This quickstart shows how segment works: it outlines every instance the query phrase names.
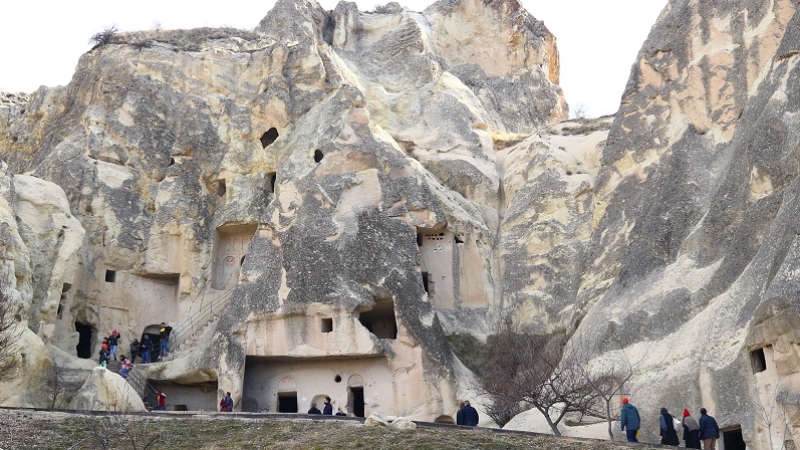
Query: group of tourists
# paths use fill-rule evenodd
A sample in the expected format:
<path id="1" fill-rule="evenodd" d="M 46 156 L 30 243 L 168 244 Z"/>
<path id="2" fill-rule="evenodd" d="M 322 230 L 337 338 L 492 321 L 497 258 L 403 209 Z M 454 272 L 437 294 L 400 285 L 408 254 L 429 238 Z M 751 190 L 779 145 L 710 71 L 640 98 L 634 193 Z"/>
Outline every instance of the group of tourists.
<path id="1" fill-rule="evenodd" d="M 143 339 L 140 343 L 136 338 L 131 345 L 131 351 L 134 355 L 138 353 L 141 354 L 142 363 L 150 363 L 152 358 L 151 354 L 154 348 L 154 344 L 149 335 L 144 333 Z M 159 352 L 157 360 L 161 360 L 170 351 L 169 346 L 169 339 L 172 331 L 172 327 L 163 322 L 160 324 L 159 337 Z"/>
<path id="2" fill-rule="evenodd" d="M 106 368 L 112 356 L 116 362 L 118 359 L 117 352 L 120 335 L 115 328 L 108 337 L 104 337 L 101 345 L 101 349 L 99 353 L 99 363 L 102 367 Z"/>
<path id="3" fill-rule="evenodd" d="M 688 409 L 683 409 L 683 419 L 679 420 L 669 413 L 667 408 L 661 408 L 659 416 L 659 433 L 661 445 L 680 446 L 677 429 L 683 427 L 683 438 L 686 448 L 700 449 L 702 440 L 704 450 L 716 450 L 716 443 L 720 435 L 719 427 L 714 417 L 710 416 L 705 408 L 701 408 L 699 421 L 692 417 Z M 627 397 L 623 397 L 620 418 L 620 426 L 622 431 L 626 432 L 628 442 L 638 442 L 637 437 L 641 422 L 637 408 L 632 405 Z"/>
<path id="4" fill-rule="evenodd" d="M 313 415 L 334 415 L 330 397 L 325 395 L 323 410 L 321 411 L 317 408 L 316 403 L 311 402 L 311 407 L 306 414 Z M 339 406 L 335 415 L 338 416 L 346 416 L 346 415 Z"/>

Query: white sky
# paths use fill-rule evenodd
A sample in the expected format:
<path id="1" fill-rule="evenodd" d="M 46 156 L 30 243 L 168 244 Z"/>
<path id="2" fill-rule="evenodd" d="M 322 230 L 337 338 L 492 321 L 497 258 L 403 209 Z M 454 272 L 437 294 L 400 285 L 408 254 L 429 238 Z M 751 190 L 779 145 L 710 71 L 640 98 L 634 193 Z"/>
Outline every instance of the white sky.
<path id="1" fill-rule="evenodd" d="M 274 5 L 274 0 L 192 0 L 105 0 L 4 0 L 0 22 L 0 91 L 16 91 L 31 92 L 41 85 L 51 86 L 68 84 L 81 53 L 89 50 L 88 37 L 114 24 L 123 32 L 150 29 L 159 24 L 165 29 L 207 26 L 228 26 L 253 29 Z M 545 24 L 557 38 L 561 59 L 561 85 L 573 110 L 578 105 L 584 105 L 588 116 L 597 116 L 615 112 L 637 53 L 667 0 L 522 0 L 526 9 Z M 399 4 L 420 12 L 434 0 L 400 0 Z M 360 10 L 370 10 L 389 1 L 357 0 Z M 335 8 L 337 0 L 321 0 L 321 4 L 327 9 Z"/>

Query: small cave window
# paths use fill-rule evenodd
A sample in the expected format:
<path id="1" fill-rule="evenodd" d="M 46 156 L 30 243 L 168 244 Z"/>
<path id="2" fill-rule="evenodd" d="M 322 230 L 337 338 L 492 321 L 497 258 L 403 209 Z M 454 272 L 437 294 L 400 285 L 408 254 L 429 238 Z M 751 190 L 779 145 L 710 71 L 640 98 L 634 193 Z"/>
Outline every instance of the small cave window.
<path id="1" fill-rule="evenodd" d="M 423 244 L 423 238 L 421 234 L 419 233 L 417 233 L 416 236 L 416 241 L 418 246 L 421 247 Z"/>
<path id="2" fill-rule="evenodd" d="M 267 175 L 268 183 L 268 191 L 271 193 L 275 193 L 275 187 L 277 179 L 277 175 L 276 172 L 273 172 Z"/>
<path id="3" fill-rule="evenodd" d="M 170 158 L 168 165 L 169 166 L 173 166 L 175 164 L 175 160 L 174 158 Z"/>
<path id="4" fill-rule="evenodd" d="M 388 339 L 396 339 L 397 335 L 397 325 L 394 310 L 394 300 L 390 299 L 376 299 L 374 307 L 367 311 L 360 313 L 359 318 L 360 323 L 369 331 L 379 338 Z"/>
<path id="5" fill-rule="evenodd" d="M 429 274 L 426 272 L 422 272 L 422 282 L 426 293 L 430 293 L 429 288 Z"/>
<path id="6" fill-rule="evenodd" d="M 217 195 L 221 197 L 225 196 L 227 190 L 226 186 L 226 182 L 225 179 L 221 179 L 216 182 L 216 187 Z"/>
<path id="7" fill-rule="evenodd" d="M 59 303 L 57 311 L 57 319 L 61 320 L 62 318 L 64 306 L 63 300 Z"/>
<path id="8" fill-rule="evenodd" d="M 335 382 L 337 383 L 341 382 L 342 379 L 341 376 L 337 374 L 334 379 Z"/>
<path id="9" fill-rule="evenodd" d="M 766 371 L 766 358 L 765 353 L 763 348 L 759 348 L 750 352 L 751 363 L 753 371 L 753 373 L 757 373 Z"/>
<path id="10" fill-rule="evenodd" d="M 329 333 L 333 331 L 333 322 L 332 318 L 323 318 L 321 321 L 321 331 L 324 333 Z"/>
<path id="11" fill-rule="evenodd" d="M 324 155 L 321 150 L 317 149 L 314 153 L 314 159 L 315 163 L 320 163 L 322 160 L 324 156 Z"/>
<path id="12" fill-rule="evenodd" d="M 93 334 L 91 326 L 80 322 L 75 321 L 75 329 L 79 334 L 79 341 L 76 347 L 76 354 L 79 358 L 88 359 L 92 357 L 92 351 L 91 347 L 92 343 L 92 334 Z"/>
<path id="13" fill-rule="evenodd" d="M 458 244 L 463 244 L 464 242 L 462 238 L 461 238 L 457 235 L 455 235 L 455 242 Z"/>
<path id="14" fill-rule="evenodd" d="M 280 136 L 276 128 L 272 127 L 268 131 L 264 133 L 260 139 L 261 145 L 262 143 L 262 148 L 265 148 L 273 143 Z"/>
<path id="15" fill-rule="evenodd" d="M 115 282 L 116 280 L 116 271 L 112 270 L 106 270 L 105 277 L 105 281 L 111 283 Z"/>

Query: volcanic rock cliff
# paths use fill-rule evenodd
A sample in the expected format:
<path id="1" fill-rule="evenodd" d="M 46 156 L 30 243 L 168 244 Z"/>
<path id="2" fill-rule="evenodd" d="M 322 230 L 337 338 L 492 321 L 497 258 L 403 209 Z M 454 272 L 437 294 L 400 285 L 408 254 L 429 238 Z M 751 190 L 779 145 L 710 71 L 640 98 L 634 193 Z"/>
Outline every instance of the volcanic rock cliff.
<path id="1" fill-rule="evenodd" d="M 567 122 L 554 36 L 515 1 L 441 0 L 420 14 L 393 3 L 367 13 L 344 1 L 328 12 L 312 1 L 280 1 L 253 31 L 222 29 L 120 33 L 83 55 L 70 85 L 4 98 L 0 108 L 0 157 L 9 165 L 0 176 L 3 289 L 19 306 L 28 337 L 48 352 L 94 358 L 102 335 L 119 328 L 125 344 L 145 333 L 156 337 L 162 320 L 175 326 L 172 356 L 138 368 L 150 382 L 190 409 L 214 410 L 222 392 L 231 391 L 239 411 L 302 411 L 326 394 L 352 415 L 378 411 L 428 420 L 451 414 L 473 378 L 449 349 L 447 335 L 491 336 L 507 320 L 519 330 L 540 333 L 567 331 L 574 345 L 590 346 L 600 362 L 625 357 L 636 363 L 630 391 L 644 417 L 664 406 L 674 412 L 706 406 L 726 429 L 739 429 L 750 446 L 762 449 L 793 439 L 798 413 L 797 254 L 798 92 L 799 17 L 791 0 L 671 0 L 634 63 L 618 114 L 613 118 Z M 758 414 L 774 410 L 789 425 L 765 428 Z M 40 405 L 36 391 L 22 389 L 9 403 Z"/>

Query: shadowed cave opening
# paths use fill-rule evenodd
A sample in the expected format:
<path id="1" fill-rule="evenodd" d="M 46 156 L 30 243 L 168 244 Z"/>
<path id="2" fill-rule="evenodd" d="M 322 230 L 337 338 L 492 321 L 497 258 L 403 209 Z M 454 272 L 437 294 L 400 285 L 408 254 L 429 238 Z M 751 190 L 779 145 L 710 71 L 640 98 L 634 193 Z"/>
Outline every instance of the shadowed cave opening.
<path id="1" fill-rule="evenodd" d="M 392 299 L 388 298 L 382 299 L 375 299 L 375 306 L 370 310 L 360 313 L 359 318 L 360 323 L 378 338 L 389 339 L 396 339 L 397 335 L 397 325 L 394 310 L 394 303 Z"/>
<path id="2" fill-rule="evenodd" d="M 729 429 L 725 430 L 722 430 L 723 444 L 722 448 L 726 450 L 746 450 L 747 447 L 743 439 L 742 429 L 739 425 L 734 428 Z"/>
<path id="3" fill-rule="evenodd" d="M 262 143 L 262 148 L 265 148 L 273 143 L 280 136 L 276 128 L 272 127 L 268 131 L 264 133 L 260 139 L 261 145 Z"/>
<path id="4" fill-rule="evenodd" d="M 314 153 L 314 159 L 315 163 L 320 163 L 324 156 L 322 152 L 321 151 L 317 149 Z"/>
<path id="5" fill-rule="evenodd" d="M 106 270 L 105 277 L 105 281 L 107 282 L 111 282 L 111 283 L 115 282 L 116 276 L 116 271 L 112 270 Z"/>
<path id="6" fill-rule="evenodd" d="M 268 182 L 267 187 L 269 192 L 271 193 L 275 193 L 275 186 L 277 178 L 277 175 L 275 171 L 267 175 Z"/>
<path id="7" fill-rule="evenodd" d="M 766 371 L 766 358 L 763 347 L 750 352 L 751 363 L 753 372 L 753 374 Z"/>
<path id="8" fill-rule="evenodd" d="M 297 392 L 278 392 L 278 412 L 283 413 L 297 413 L 298 409 Z"/>
<path id="9" fill-rule="evenodd" d="M 92 345 L 92 334 L 93 334 L 91 326 L 80 322 L 76 321 L 74 325 L 76 330 L 79 334 L 79 341 L 76 347 L 76 355 L 80 358 L 87 359 L 91 358 L 92 354 L 91 343 Z"/>

